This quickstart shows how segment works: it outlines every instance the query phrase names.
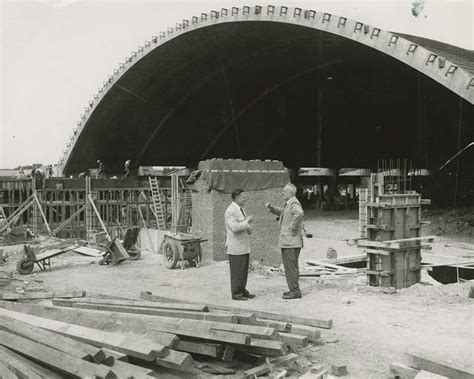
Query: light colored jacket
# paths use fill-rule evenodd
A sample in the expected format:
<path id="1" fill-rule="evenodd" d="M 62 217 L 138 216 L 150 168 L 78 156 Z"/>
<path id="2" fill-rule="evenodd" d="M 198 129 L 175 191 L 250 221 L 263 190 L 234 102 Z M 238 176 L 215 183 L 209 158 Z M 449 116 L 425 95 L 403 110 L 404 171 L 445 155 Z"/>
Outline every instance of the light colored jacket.
<path id="1" fill-rule="evenodd" d="M 238 204 L 232 202 L 228 207 L 225 213 L 226 239 L 226 253 L 230 255 L 244 255 L 250 253 L 250 240 L 248 232 L 250 226 L 240 208 Z"/>
<path id="2" fill-rule="evenodd" d="M 269 208 L 270 212 L 276 215 L 280 216 L 280 231 L 278 248 L 303 248 L 303 225 L 304 213 L 301 204 L 295 196 L 288 200 L 284 208 L 277 207 L 270 205 Z"/>

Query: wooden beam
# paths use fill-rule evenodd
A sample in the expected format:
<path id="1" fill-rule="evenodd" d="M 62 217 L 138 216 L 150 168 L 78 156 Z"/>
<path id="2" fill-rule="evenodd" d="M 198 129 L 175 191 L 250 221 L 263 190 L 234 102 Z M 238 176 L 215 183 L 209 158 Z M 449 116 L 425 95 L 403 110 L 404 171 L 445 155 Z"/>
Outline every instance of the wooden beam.
<path id="1" fill-rule="evenodd" d="M 43 367 L 36 363 L 0 345 L 0 350 L 1 362 L 6 365 L 9 369 L 14 371 L 17 376 L 22 379 L 30 379 L 35 378 L 35 374 L 40 378 L 57 379 L 61 379 L 61 376 L 48 369 Z M 1 369 L 0 371 L 0 377 L 2 377 Z"/>
<path id="2" fill-rule="evenodd" d="M 319 319 L 275 313 L 257 310 L 244 309 L 226 306 L 222 306 L 210 304 L 207 305 L 210 311 L 216 311 L 220 310 L 227 311 L 237 314 L 244 313 L 252 313 L 258 318 L 280 321 L 300 324 L 322 328 L 328 329 L 332 328 L 332 319 Z M 157 301 L 170 302 L 177 301 L 182 303 L 184 301 L 163 297 L 155 296 L 148 292 L 141 291 L 140 298 L 152 301 Z M 188 303 L 194 304 L 192 301 Z"/>
<path id="3" fill-rule="evenodd" d="M 291 330 L 291 324 L 286 322 L 271 320 L 261 319 L 257 319 L 256 321 L 256 325 L 269 327 L 273 328 L 279 332 L 290 332 Z"/>
<path id="4" fill-rule="evenodd" d="M 254 378 L 265 374 L 273 371 L 273 369 L 283 365 L 287 365 L 292 362 L 293 362 L 297 359 L 298 355 L 294 353 L 292 353 L 281 357 L 273 358 L 267 361 L 263 364 L 255 367 L 244 372 L 244 378 Z"/>
<path id="5" fill-rule="evenodd" d="M 177 346 L 176 345 L 176 350 L 191 353 L 203 355 L 217 358 L 221 356 L 224 350 L 224 346 L 221 344 L 201 342 L 180 340 Z"/>
<path id="6" fill-rule="evenodd" d="M 307 337 L 308 337 L 309 341 L 313 342 L 319 340 L 321 337 L 321 331 L 317 328 L 304 325 L 296 324 L 291 324 L 291 328 L 290 332 L 294 334 L 303 335 Z"/>
<path id="7" fill-rule="evenodd" d="M 20 294 L 15 292 L 7 292 L 3 293 L 0 299 L 3 300 L 26 300 L 41 299 L 64 298 L 75 298 L 87 296 L 85 291 L 59 291 L 57 292 L 41 292 Z"/>
<path id="8" fill-rule="evenodd" d="M 287 345 L 299 347 L 304 347 L 308 346 L 309 342 L 308 337 L 290 333 L 286 333 L 280 332 L 276 335 L 278 335 L 278 339 L 287 344 Z"/>
<path id="9" fill-rule="evenodd" d="M 109 305 L 105 304 L 83 303 L 73 303 L 73 308 L 88 309 L 103 311 L 150 315 L 172 317 L 187 319 L 202 320 L 213 321 L 225 323 L 232 323 L 236 324 L 238 320 L 237 316 L 224 313 L 195 312 L 169 309 L 153 308 L 148 308 L 127 306 Z"/>
<path id="10" fill-rule="evenodd" d="M 162 345 L 145 341 L 130 335 L 127 336 L 115 333 L 111 333 L 58 321 L 25 314 L 0 308 L 0 315 L 4 315 L 12 317 L 38 327 L 49 330 L 71 337 L 98 347 L 106 347 L 134 357 L 149 361 L 152 361 L 157 358 L 166 356 L 169 349 Z"/>
<path id="11" fill-rule="evenodd" d="M 176 335 L 195 338 L 204 339 L 216 342 L 230 344 L 239 344 L 246 345 L 250 344 L 250 335 L 243 333 L 235 333 L 216 330 L 211 330 L 212 325 L 221 323 L 213 323 L 208 321 L 190 320 L 178 320 L 174 318 L 157 316 L 141 315 L 133 315 L 122 313 L 63 308 L 46 307 L 33 304 L 28 305 L 9 302 L 0 302 L 0 312 L 2 308 L 18 312 L 27 313 L 60 321 L 67 320 L 71 323 L 74 323 L 93 328 L 101 328 L 109 331 L 123 333 L 131 332 L 144 334 L 148 331 L 159 331 L 160 335 L 168 338 L 170 343 L 176 343 Z"/>
<path id="12" fill-rule="evenodd" d="M 107 358 L 107 354 L 99 348 L 61 335 L 48 330 L 39 328 L 22 321 L 6 316 L 0 316 L 0 330 L 3 330 L 37 342 L 64 352 L 79 358 L 88 360 L 99 364 Z"/>
<path id="13" fill-rule="evenodd" d="M 281 356 L 287 354 L 288 350 L 288 346 L 284 343 L 280 341 L 270 340 L 256 339 L 252 339 L 250 345 L 244 346 L 235 346 L 238 350 L 252 354 L 270 356 Z"/>
<path id="14" fill-rule="evenodd" d="M 75 303 L 86 303 L 108 305 L 129 306 L 147 308 L 154 308 L 189 311 L 200 312 L 208 312 L 208 309 L 206 305 L 179 303 L 160 303 L 143 301 L 123 300 L 104 299 L 88 298 L 81 298 L 77 299 L 52 299 L 53 305 L 71 307 Z"/>
<path id="15" fill-rule="evenodd" d="M 406 354 L 407 364 L 410 366 L 418 369 L 432 372 L 436 374 L 459 379 L 474 379 L 474 368 L 472 365 L 464 364 L 460 362 L 454 362 L 441 355 L 419 350 L 410 349 Z"/>
<path id="16" fill-rule="evenodd" d="M 109 368 L 105 366 L 91 363 L 63 352 L 55 349 L 4 331 L 0 331 L 0 344 L 14 351 L 37 361 L 43 363 L 60 371 L 65 374 L 75 378 L 92 377 L 107 378 L 117 378 L 116 374 Z"/>
<path id="17" fill-rule="evenodd" d="M 190 354 L 188 353 L 172 350 L 170 350 L 168 355 L 163 358 L 156 358 L 156 363 L 161 366 L 177 370 L 183 371 L 187 371 L 194 366 L 194 361 Z"/>
<path id="18" fill-rule="evenodd" d="M 14 371 L 11 371 L 9 367 L 1 361 L 0 362 L 0 378 L 5 379 L 18 379 L 18 377 Z"/>

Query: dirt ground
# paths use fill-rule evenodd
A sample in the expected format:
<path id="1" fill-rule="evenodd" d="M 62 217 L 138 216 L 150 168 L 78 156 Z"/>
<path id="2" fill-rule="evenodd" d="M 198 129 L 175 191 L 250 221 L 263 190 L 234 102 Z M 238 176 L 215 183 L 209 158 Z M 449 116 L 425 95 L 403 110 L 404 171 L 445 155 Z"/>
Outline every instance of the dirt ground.
<path id="1" fill-rule="evenodd" d="M 249 273 L 248 289 L 257 295 L 255 299 L 244 302 L 231 301 L 229 293 L 229 275 L 227 262 L 205 262 L 201 268 L 167 269 L 161 264 L 161 256 L 145 251 L 140 261 L 128 261 L 118 266 L 98 266 L 98 259 L 74 255 L 67 255 L 53 259 L 51 272 L 39 272 L 36 267 L 33 275 L 20 277 L 28 281 L 41 280 L 45 287 L 57 290 L 78 289 L 137 298 L 141 290 L 151 291 L 155 294 L 187 300 L 257 309 L 316 318 L 331 318 L 335 326 L 329 330 L 322 329 L 322 344 L 309 347 L 299 352 L 315 363 L 340 363 L 346 365 L 349 373 L 348 378 L 383 378 L 388 376 L 390 363 L 403 360 L 404 351 L 413 347 L 429 351 L 444 358 L 469 364 L 474 363 L 474 300 L 467 297 L 471 282 L 442 285 L 435 282 L 424 272 L 421 283 L 394 293 L 385 293 L 378 288 L 367 287 L 365 275 L 334 276 L 301 278 L 302 299 L 289 301 L 281 299 L 281 295 L 286 289 L 285 278 L 281 272 L 270 273 L 266 270 L 254 270 Z M 347 245 L 345 239 L 358 237 L 358 221 L 356 212 L 337 212 L 327 213 L 307 212 L 306 229 L 313 234 L 313 238 L 307 239 L 300 260 L 325 258 L 327 249 L 332 246 L 337 252 L 339 257 L 361 254 L 357 247 Z M 474 262 L 474 252 L 458 242 L 458 236 L 443 235 L 436 240 L 430 253 L 451 257 L 455 256 L 470 257 Z M 0 267 L 0 271 L 12 271 L 21 255 L 21 246 L 13 246 L 6 248 L 10 255 L 9 264 Z M 474 243 L 474 237 L 469 236 L 461 240 L 465 243 Z"/>

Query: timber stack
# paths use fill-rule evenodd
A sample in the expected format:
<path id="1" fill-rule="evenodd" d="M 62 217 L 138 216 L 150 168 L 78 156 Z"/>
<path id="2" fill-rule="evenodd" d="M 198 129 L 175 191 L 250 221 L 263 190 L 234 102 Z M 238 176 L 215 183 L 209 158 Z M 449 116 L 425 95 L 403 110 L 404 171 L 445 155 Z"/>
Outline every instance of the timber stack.
<path id="1" fill-rule="evenodd" d="M 156 375 L 163 368 L 176 371 L 179 376 L 200 377 L 212 374 L 246 378 L 252 378 L 264 375 L 268 377 L 283 377 L 298 358 L 298 349 L 320 341 L 320 328 L 332 328 L 332 321 L 286 316 L 275 313 L 242 310 L 237 308 L 183 302 L 143 292 L 135 299 L 96 294 L 91 296 L 80 290 L 67 293 L 54 292 L 42 294 L 4 294 L 0 300 L 0 377 L 7 378 L 21 377 L 30 378 L 86 377 L 109 378 L 142 378 Z"/>

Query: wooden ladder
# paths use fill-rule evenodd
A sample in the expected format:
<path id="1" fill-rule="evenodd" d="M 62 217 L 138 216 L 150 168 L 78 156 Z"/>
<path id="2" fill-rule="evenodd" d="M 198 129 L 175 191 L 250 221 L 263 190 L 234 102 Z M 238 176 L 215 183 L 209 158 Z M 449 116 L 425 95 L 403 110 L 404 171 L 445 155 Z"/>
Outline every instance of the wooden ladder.
<path id="1" fill-rule="evenodd" d="M 153 203 L 152 208 L 154 214 L 157 222 L 157 226 L 159 230 L 166 230 L 166 223 L 160 191 L 157 178 L 149 177 L 149 181 L 152 198 Z"/>

